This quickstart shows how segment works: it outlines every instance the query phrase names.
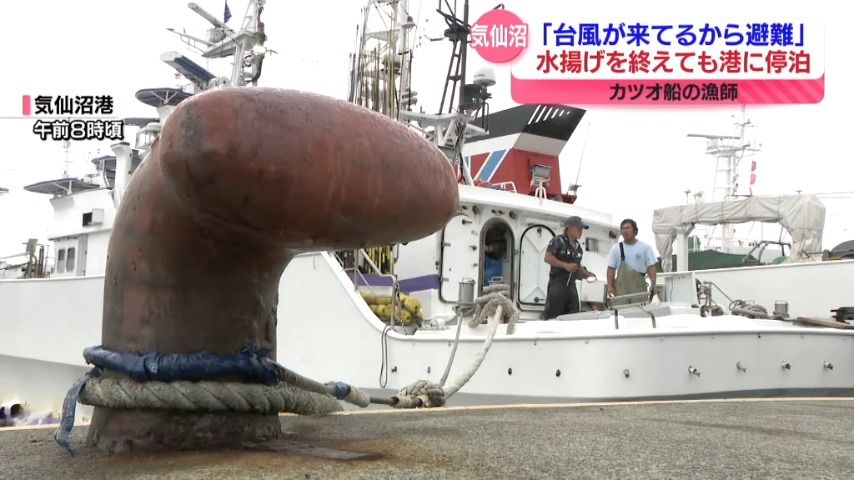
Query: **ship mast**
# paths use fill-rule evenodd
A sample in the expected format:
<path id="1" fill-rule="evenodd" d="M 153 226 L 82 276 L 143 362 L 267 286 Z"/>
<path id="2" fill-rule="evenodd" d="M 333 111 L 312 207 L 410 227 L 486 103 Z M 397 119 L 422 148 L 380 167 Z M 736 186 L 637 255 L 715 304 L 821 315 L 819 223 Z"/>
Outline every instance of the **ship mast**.
<path id="1" fill-rule="evenodd" d="M 745 156 L 759 151 L 759 147 L 746 140 L 745 134 L 746 128 L 754 126 L 750 120 L 746 118 L 744 105 L 742 106 L 741 118 L 734 123 L 736 135 L 688 134 L 688 137 L 706 139 L 706 153 L 716 159 L 715 177 L 712 201 L 726 202 L 740 196 L 737 170 Z M 730 224 L 722 225 L 721 235 L 718 239 L 723 250 L 729 249 L 732 245 L 732 241 L 735 234 L 734 226 Z"/>
<path id="2" fill-rule="evenodd" d="M 445 153 L 451 163 L 460 168 L 467 184 L 473 184 L 469 167 L 462 159 L 462 152 L 466 139 L 486 134 L 487 130 L 474 124 L 479 115 L 484 119 L 489 110 L 486 101 L 491 97 L 487 90 L 494 82 L 494 74 L 481 74 L 472 85 L 466 83 L 466 54 L 470 27 L 468 23 L 468 1 L 463 2 L 463 19 L 458 18 L 455 9 L 440 0 L 437 11 L 444 19 L 447 25 L 443 38 L 430 40 L 451 40 L 453 47 L 444 91 L 437 115 L 412 111 L 417 101 L 417 92 L 411 90 L 411 70 L 412 66 L 411 31 L 416 26 L 408 11 L 408 0 L 369 0 L 362 11 L 362 23 L 357 28 L 357 51 L 352 55 L 349 96 L 350 101 L 405 123 L 423 135 Z M 449 97 L 448 109 L 444 112 L 445 100 Z M 453 104 L 458 97 L 458 106 L 454 109 Z M 450 11 L 444 12 L 445 5 Z"/>
<path id="3" fill-rule="evenodd" d="M 202 57 L 209 59 L 220 59 L 233 57 L 232 70 L 230 77 L 207 78 L 208 85 L 197 85 L 200 90 L 222 86 L 241 87 L 249 84 L 256 85 L 261 73 L 262 64 L 268 53 L 274 53 L 264 45 L 267 38 L 261 16 L 264 9 L 265 0 L 251 0 L 248 5 L 246 14 L 239 29 L 235 31 L 226 25 L 231 14 L 227 10 L 222 21 L 209 13 L 197 4 L 192 2 L 188 3 L 188 7 L 211 24 L 213 28 L 208 29 L 207 41 L 172 29 L 167 29 L 178 35 L 182 41 L 200 53 Z M 193 71 L 173 65 L 179 73 L 186 76 L 195 83 L 201 80 Z"/>
<path id="4" fill-rule="evenodd" d="M 128 142 L 120 142 L 111 146 L 116 158 L 116 178 L 114 186 L 114 202 L 117 208 L 131 176 L 136 167 L 145 160 L 154 143 L 159 137 L 162 125 L 179 103 L 193 95 L 211 89 L 230 87 L 256 86 L 261 75 L 263 62 L 268 54 L 277 53 L 264 46 L 267 38 L 261 17 L 266 0 L 250 0 L 239 29 L 235 31 L 227 25 L 231 15 L 227 7 L 221 20 L 193 2 L 188 3 L 188 7 L 211 24 L 205 39 L 172 29 L 166 29 L 179 36 L 182 41 L 208 59 L 224 59 L 232 57 L 231 75 L 218 77 L 183 54 L 175 51 L 164 52 L 161 56 L 161 60 L 190 82 L 189 91 L 181 88 L 163 87 L 141 89 L 135 94 L 138 100 L 156 109 L 159 121 L 151 121 L 142 125 L 136 136 L 136 141 L 133 149 Z"/>

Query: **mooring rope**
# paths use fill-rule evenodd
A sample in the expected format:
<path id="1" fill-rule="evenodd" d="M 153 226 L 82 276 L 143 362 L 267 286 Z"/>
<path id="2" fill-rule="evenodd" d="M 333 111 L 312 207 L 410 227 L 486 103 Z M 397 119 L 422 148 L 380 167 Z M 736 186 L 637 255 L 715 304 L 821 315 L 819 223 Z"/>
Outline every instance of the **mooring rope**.
<path id="1" fill-rule="evenodd" d="M 100 346 L 85 348 L 83 355 L 86 362 L 105 369 L 122 373 L 135 380 L 142 382 L 156 380 L 166 382 L 176 380 L 203 380 L 218 376 L 236 376 L 270 385 L 278 382 L 282 374 L 282 367 L 268 357 L 270 349 L 259 348 L 251 344 L 244 347 L 235 355 L 225 356 L 204 352 L 181 354 L 164 354 L 157 352 L 143 354 L 132 352 L 115 352 Z"/>
<path id="2" fill-rule="evenodd" d="M 282 383 L 295 386 L 301 389 L 320 394 L 327 394 L 361 407 L 369 406 L 370 398 L 365 392 L 340 382 L 331 382 L 323 384 L 300 375 L 282 366 L 268 357 L 270 349 L 258 348 L 251 344 L 244 347 L 238 354 L 231 356 L 221 356 L 205 352 L 185 354 L 172 354 L 150 353 L 146 354 L 113 352 L 102 347 L 90 347 L 84 350 L 84 358 L 86 362 L 104 369 L 122 373 L 139 382 L 159 381 L 164 382 L 180 380 L 204 380 L 225 375 L 238 376 L 267 385 L 274 385 Z"/>
<path id="3" fill-rule="evenodd" d="M 161 382 L 157 381 L 139 382 L 130 379 L 96 378 L 88 381 L 79 399 L 82 404 L 113 409 L 128 409 L 139 408 L 161 410 L 174 410 L 194 412 L 219 412 L 223 411 L 269 413 L 289 412 L 304 415 L 322 414 L 344 410 L 337 400 L 330 396 L 308 391 L 283 383 L 268 385 L 236 382 L 192 381 Z"/>
<path id="4" fill-rule="evenodd" d="M 507 334 L 513 334 L 515 331 L 515 325 L 520 317 L 520 313 L 515 307 L 509 297 L 510 287 L 504 284 L 497 284 L 488 286 L 483 288 L 483 294 L 475 300 L 476 307 L 473 317 L 469 322 L 469 326 L 474 328 L 481 324 L 487 323 L 488 318 L 493 316 L 498 307 L 501 306 L 503 314 L 500 321 L 507 323 Z"/>
<path id="5" fill-rule="evenodd" d="M 449 398 L 459 391 L 473 376 L 478 370 L 491 346 L 496 333 L 502 309 L 499 305 L 489 322 L 485 340 L 471 365 L 458 377 L 444 386 L 425 380 L 419 380 L 401 389 L 397 396 L 393 398 L 395 408 L 415 408 L 424 407 L 428 408 L 444 406 Z"/>
<path id="6" fill-rule="evenodd" d="M 477 371 L 482 363 L 491 347 L 494 338 L 496 334 L 499 323 L 499 319 L 502 318 L 503 306 L 498 305 L 489 322 L 484 342 L 469 367 L 459 376 L 454 380 L 443 386 L 446 400 L 462 388 L 473 376 Z"/>
<path id="7" fill-rule="evenodd" d="M 56 441 L 73 455 L 69 442 L 78 401 L 87 405 L 117 409 L 147 408 L 186 411 L 226 411 L 271 413 L 286 412 L 304 415 L 322 414 L 343 410 L 336 400 L 341 400 L 366 408 L 372 401 L 366 392 L 341 382 L 320 383 L 302 376 L 280 365 L 267 357 L 269 350 L 247 345 L 237 355 L 221 356 L 205 352 L 182 354 L 115 352 L 100 346 L 84 349 L 84 359 L 95 367 L 70 389 L 64 401 L 60 428 L 55 435 Z M 224 375 L 240 376 L 255 383 L 211 381 Z M 131 378 L 102 378 L 106 370 L 118 372 Z"/>
<path id="8" fill-rule="evenodd" d="M 487 330 L 483 344 L 469 367 L 464 370 L 462 374 L 452 381 L 445 383 L 453 361 L 456 350 L 456 345 L 459 341 L 459 329 L 456 336 L 455 344 L 440 384 L 424 380 L 419 380 L 401 389 L 397 396 L 393 398 L 393 406 L 397 408 L 440 407 L 444 406 L 449 398 L 459 391 L 476 373 L 490 349 L 500 323 L 504 322 L 508 323 L 507 329 L 508 335 L 513 333 L 515 324 L 519 317 L 519 312 L 508 297 L 510 289 L 508 285 L 493 285 L 484 288 L 484 295 L 477 298 L 475 302 L 477 306 L 472 319 L 468 324 L 473 327 L 480 325 L 483 321 L 488 319 Z"/>
<path id="9" fill-rule="evenodd" d="M 462 319 L 462 312 L 458 311 L 456 315 L 452 318 L 456 319 L 457 325 L 453 347 L 451 352 L 445 369 L 439 383 L 439 387 L 444 386 L 447 379 L 454 361 L 456 352 L 459 344 L 459 340 L 462 326 L 463 322 Z"/>
<path id="10" fill-rule="evenodd" d="M 422 379 L 400 390 L 399 394 L 389 400 L 371 398 L 366 392 L 342 382 L 321 383 L 302 376 L 286 368 L 267 357 L 269 350 L 248 345 L 235 355 L 225 356 L 204 352 L 180 354 L 117 352 L 98 346 L 84 349 L 84 360 L 95 366 L 69 390 L 64 401 L 60 427 L 54 438 L 73 456 L 74 451 L 69 444 L 77 403 L 113 409 L 141 409 L 219 412 L 225 411 L 269 413 L 287 412 L 303 415 L 325 414 L 342 410 L 339 399 L 364 408 L 373 403 L 391 405 L 397 408 L 440 407 L 475 374 L 490 348 L 500 322 L 506 322 L 508 334 L 512 333 L 520 314 L 508 297 L 510 288 L 504 284 L 484 288 L 484 295 L 476 299 L 473 326 L 488 320 L 486 338 L 473 363 L 456 379 L 445 386 L 446 373 L 440 385 Z M 212 379 L 225 376 L 238 376 L 250 382 L 221 382 Z M 115 378 L 103 375 L 108 371 L 122 374 L 129 378 Z M 453 354 L 445 371 L 450 371 Z"/>

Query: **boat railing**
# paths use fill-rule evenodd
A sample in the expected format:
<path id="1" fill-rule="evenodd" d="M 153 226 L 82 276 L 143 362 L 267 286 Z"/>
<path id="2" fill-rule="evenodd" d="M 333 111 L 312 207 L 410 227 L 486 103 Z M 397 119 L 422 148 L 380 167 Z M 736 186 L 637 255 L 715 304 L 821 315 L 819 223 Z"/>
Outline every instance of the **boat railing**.
<path id="1" fill-rule="evenodd" d="M 510 191 L 514 193 L 518 193 L 517 189 L 514 182 L 510 181 L 504 181 L 506 182 L 502 182 L 494 184 L 496 186 L 500 187 L 505 190 Z"/>

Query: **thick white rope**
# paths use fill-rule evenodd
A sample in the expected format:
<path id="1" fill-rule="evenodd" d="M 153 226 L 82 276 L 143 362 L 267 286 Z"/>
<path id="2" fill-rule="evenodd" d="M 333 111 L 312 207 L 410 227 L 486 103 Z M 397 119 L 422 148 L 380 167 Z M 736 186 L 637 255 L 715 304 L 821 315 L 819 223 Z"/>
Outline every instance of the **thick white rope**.
<path id="1" fill-rule="evenodd" d="M 303 376 L 286 368 L 280 367 L 280 375 L 281 383 L 287 384 L 306 391 L 319 394 L 336 396 L 336 389 L 334 383 L 330 383 L 324 384 Z M 364 408 L 370 406 L 370 395 L 366 392 L 353 386 L 349 386 L 349 392 L 343 398 L 339 397 L 342 400 L 357 406 Z"/>
<path id="2" fill-rule="evenodd" d="M 503 307 L 498 306 L 489 321 L 485 340 L 471 365 L 458 377 L 444 386 L 425 380 L 420 380 L 401 389 L 397 396 L 397 402 L 393 407 L 400 408 L 412 408 L 420 405 L 427 408 L 444 406 L 447 400 L 468 382 L 478 370 L 490 348 L 498 327 Z"/>
<path id="3" fill-rule="evenodd" d="M 480 350 L 476 355 L 471 365 L 459 376 L 448 384 L 443 387 L 446 400 L 456 393 L 463 386 L 470 380 L 479 368 L 483 361 L 491 346 L 497 330 L 503 309 L 502 305 L 498 305 L 488 323 L 485 341 L 482 345 Z"/>
<path id="4" fill-rule="evenodd" d="M 503 319 L 508 323 L 507 330 L 508 335 L 514 333 L 515 329 L 515 324 L 519 317 L 519 313 L 507 297 L 509 294 L 509 286 L 503 285 L 495 285 L 484 288 L 485 296 L 479 297 L 476 301 L 476 307 L 472 319 L 469 323 L 470 328 L 474 328 L 482 323 L 486 323 L 484 319 L 488 318 L 487 315 L 494 315 L 498 305 L 502 307 L 502 312 L 513 312 L 504 315 Z M 455 316 L 457 320 L 457 328 L 453 347 L 443 374 L 439 383 L 439 387 L 444 387 L 454 361 L 456 352 L 459 344 L 459 340 L 462 323 L 462 313 L 458 312 Z"/>
<path id="5" fill-rule="evenodd" d="M 280 373 L 282 381 L 275 385 L 236 382 L 188 381 L 163 382 L 159 381 L 140 382 L 125 378 L 89 378 L 80 393 L 79 401 L 84 404 L 115 409 L 134 409 L 141 408 L 165 410 L 202 411 L 227 411 L 268 413 L 287 412 L 303 415 L 324 414 L 343 410 L 336 398 L 336 384 L 321 384 L 282 367 Z M 424 380 L 413 383 L 399 392 L 398 408 L 412 407 L 418 398 L 423 407 L 441 406 L 470 380 L 479 368 L 490 348 L 500 322 L 508 323 L 507 332 L 511 333 L 520 315 L 508 297 L 509 287 L 505 285 L 484 287 L 484 295 L 476 299 L 476 308 L 470 325 L 477 326 L 486 318 L 488 325 L 485 340 L 471 365 L 459 377 L 443 386 L 453 360 L 449 358 L 449 363 L 440 385 Z M 367 392 L 349 386 L 349 392 L 341 400 L 366 408 L 371 400 Z"/>
<path id="6" fill-rule="evenodd" d="M 455 356 L 459 343 L 459 339 L 463 322 L 461 313 L 457 313 L 454 318 L 457 320 L 457 325 L 454 343 L 445 369 L 439 383 L 440 387 L 445 385 L 447 379 L 454 361 Z"/>
<path id="7" fill-rule="evenodd" d="M 87 381 L 85 388 L 81 391 L 79 401 L 84 404 L 115 409 L 135 409 L 142 408 L 162 410 L 203 411 L 217 412 L 224 411 L 271 413 L 288 412 L 303 415 L 318 415 L 344 410 L 335 398 L 325 394 L 312 392 L 283 383 L 267 385 L 253 383 L 201 381 L 197 382 L 184 381 L 162 382 L 158 381 L 138 382 L 130 379 L 94 378 Z"/>
<path id="8" fill-rule="evenodd" d="M 503 314 L 501 321 L 507 324 L 507 335 L 515 333 L 515 325 L 519 318 L 520 314 L 509 298 L 510 288 L 508 285 L 500 284 L 488 286 L 483 288 L 483 294 L 475 300 L 476 308 L 473 317 L 469 322 L 469 326 L 474 328 L 483 323 L 487 323 L 489 317 L 492 317 L 498 307 L 502 307 Z"/>
<path id="9" fill-rule="evenodd" d="M 69 445 L 76 403 L 119 410 L 149 409 L 206 412 L 224 412 L 222 411 L 272 413 L 287 412 L 302 415 L 321 415 L 344 410 L 337 400 L 342 400 L 363 407 L 369 406 L 373 399 L 365 392 L 340 382 L 320 383 L 302 376 L 276 364 L 274 375 L 279 382 L 272 385 L 256 383 L 181 380 L 168 382 L 153 380 L 138 381 L 128 377 L 113 378 L 100 376 L 104 373 L 102 366 L 96 363 L 96 367 L 70 389 L 63 404 L 63 416 L 60 428 L 55 435 L 56 441 L 73 455 L 74 451 Z M 105 356 L 100 352 L 97 357 Z"/>

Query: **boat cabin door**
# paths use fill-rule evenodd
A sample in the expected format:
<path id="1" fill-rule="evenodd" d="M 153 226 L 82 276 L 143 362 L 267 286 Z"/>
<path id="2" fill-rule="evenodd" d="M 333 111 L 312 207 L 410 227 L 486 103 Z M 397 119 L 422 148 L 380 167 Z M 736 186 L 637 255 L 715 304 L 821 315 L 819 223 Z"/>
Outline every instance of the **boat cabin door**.
<path id="1" fill-rule="evenodd" d="M 482 267 L 480 272 L 481 276 L 480 285 L 484 287 L 494 284 L 504 284 L 510 286 L 510 298 L 516 298 L 513 291 L 514 279 L 514 253 L 515 245 L 513 232 L 509 225 L 501 218 L 493 218 L 486 222 L 481 230 L 482 254 L 480 258 Z M 476 290 L 482 294 L 482 288 Z"/>
<path id="2" fill-rule="evenodd" d="M 478 286 L 479 252 L 478 254 L 479 233 L 474 227 L 474 221 L 467 215 L 457 215 L 448 222 L 444 229 L 442 234 L 440 300 L 447 302 L 458 302 L 459 283 L 465 279 L 471 279 L 475 281 L 475 291 L 479 291 Z"/>
<path id="3" fill-rule="evenodd" d="M 540 311 L 544 309 L 548 288 L 550 266 L 543 261 L 549 242 L 556 236 L 550 228 L 543 225 L 532 225 L 523 232 L 520 243 L 520 271 L 517 296 L 520 309 L 527 311 Z"/>

